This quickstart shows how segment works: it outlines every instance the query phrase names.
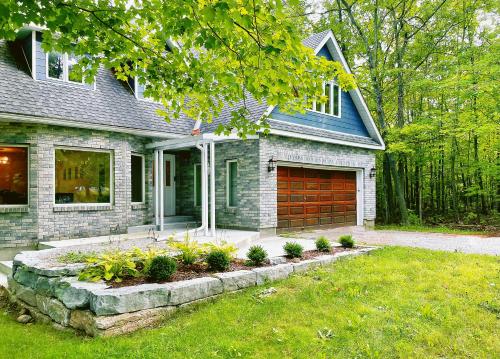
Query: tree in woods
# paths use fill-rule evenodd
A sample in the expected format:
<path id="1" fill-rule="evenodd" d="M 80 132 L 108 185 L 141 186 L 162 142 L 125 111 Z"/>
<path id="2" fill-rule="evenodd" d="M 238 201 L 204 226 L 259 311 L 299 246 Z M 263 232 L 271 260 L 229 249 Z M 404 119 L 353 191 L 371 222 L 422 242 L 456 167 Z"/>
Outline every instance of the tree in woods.
<path id="1" fill-rule="evenodd" d="M 328 0 L 324 4 L 320 20 L 314 25 L 319 29 L 331 27 L 337 35 L 367 97 L 388 148 L 384 153 L 378 155 L 379 176 L 377 182 L 377 206 L 378 220 L 382 222 L 420 223 L 424 220 L 431 223 L 450 222 L 482 222 L 489 218 L 498 222 L 499 190 L 499 140 L 498 81 L 499 69 L 498 28 L 493 20 L 498 18 L 493 1 L 451 0 L 356 0 Z"/>
<path id="2" fill-rule="evenodd" d="M 101 65 L 113 69 L 118 78 L 125 81 L 129 77 L 137 77 L 140 83 L 146 84 L 145 95 L 164 104 L 165 110 L 159 112 L 168 120 L 179 118 L 181 113 L 192 119 L 209 122 L 220 113 L 224 106 L 232 106 L 232 117 L 230 123 L 217 129 L 218 134 L 236 130 L 242 138 L 259 130 L 267 131 L 265 117 L 257 123 L 248 120 L 249 109 L 247 103 L 249 93 L 257 101 L 279 106 L 285 111 L 304 111 L 308 95 L 322 97 L 322 81 L 337 77 L 342 88 L 349 89 L 355 86 L 353 77 L 345 72 L 340 63 L 316 57 L 312 50 L 302 45 L 303 21 L 297 21 L 289 15 L 302 6 L 299 0 L 286 1 L 276 0 L 150 0 L 146 1 L 114 0 L 49 0 L 27 1 L 5 0 L 0 3 L 0 38 L 12 40 L 21 27 L 31 23 L 44 28 L 42 45 L 46 51 L 52 50 L 74 54 L 81 58 L 78 67 L 88 81 L 92 81 Z"/>

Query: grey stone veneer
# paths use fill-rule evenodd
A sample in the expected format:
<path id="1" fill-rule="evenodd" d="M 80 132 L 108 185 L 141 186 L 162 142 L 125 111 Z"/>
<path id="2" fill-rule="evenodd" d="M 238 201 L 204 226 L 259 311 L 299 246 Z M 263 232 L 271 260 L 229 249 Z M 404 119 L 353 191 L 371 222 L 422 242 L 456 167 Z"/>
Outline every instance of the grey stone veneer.
<path id="1" fill-rule="evenodd" d="M 110 234 L 110 226 L 119 225 L 121 233 L 126 231 L 127 226 L 144 224 L 151 221 L 152 215 L 152 182 L 152 155 L 145 150 L 145 145 L 150 140 L 135 136 L 109 132 L 50 126 L 0 122 L 0 143 L 5 145 L 12 144 L 29 144 L 29 207 L 15 212 L 0 209 L 0 247 L 25 245 L 41 240 L 51 240 Z M 111 150 L 114 163 L 114 203 L 103 208 L 88 206 L 79 206 L 61 209 L 54 205 L 54 150 L 55 146 L 82 147 L 92 149 L 102 149 Z M 132 205 L 131 200 L 130 157 L 132 152 L 146 154 L 146 200 L 144 205 Z"/>

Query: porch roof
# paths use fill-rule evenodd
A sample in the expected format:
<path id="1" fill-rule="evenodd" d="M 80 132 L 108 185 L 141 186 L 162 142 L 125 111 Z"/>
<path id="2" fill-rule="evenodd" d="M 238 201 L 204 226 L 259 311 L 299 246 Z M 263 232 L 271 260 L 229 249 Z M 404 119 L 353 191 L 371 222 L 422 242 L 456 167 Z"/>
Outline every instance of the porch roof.
<path id="1" fill-rule="evenodd" d="M 151 143 L 146 146 L 148 149 L 163 150 L 167 150 L 187 148 L 194 147 L 206 143 L 217 142 L 236 141 L 241 139 L 237 134 L 223 135 L 216 135 L 212 133 L 206 133 L 201 135 L 193 136 L 189 136 L 168 140 L 164 140 Z M 247 139 L 255 139 L 259 137 L 256 135 L 254 136 L 247 136 Z"/>

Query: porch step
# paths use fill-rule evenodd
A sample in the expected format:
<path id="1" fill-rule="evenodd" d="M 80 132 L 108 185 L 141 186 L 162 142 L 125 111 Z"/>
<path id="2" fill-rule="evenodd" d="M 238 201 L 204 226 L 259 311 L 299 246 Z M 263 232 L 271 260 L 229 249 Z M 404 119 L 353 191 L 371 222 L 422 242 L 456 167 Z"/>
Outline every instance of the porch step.
<path id="1" fill-rule="evenodd" d="M 189 222 L 193 222 L 194 220 L 193 216 L 182 216 L 178 215 L 180 216 L 170 216 L 164 217 L 164 224 L 171 223 Z"/>
<path id="2" fill-rule="evenodd" d="M 0 261 L 0 273 L 2 273 L 6 275 L 11 275 L 12 273 L 13 261 Z"/>
<path id="3" fill-rule="evenodd" d="M 199 223 L 195 221 L 180 221 L 178 222 L 164 222 L 164 231 L 172 231 L 174 230 L 181 231 L 198 228 Z M 128 226 L 127 233 L 131 234 L 134 233 L 140 233 L 147 232 L 151 229 L 154 229 L 156 231 L 160 231 L 155 225 L 151 224 L 149 225 L 145 225 L 129 227 Z"/>

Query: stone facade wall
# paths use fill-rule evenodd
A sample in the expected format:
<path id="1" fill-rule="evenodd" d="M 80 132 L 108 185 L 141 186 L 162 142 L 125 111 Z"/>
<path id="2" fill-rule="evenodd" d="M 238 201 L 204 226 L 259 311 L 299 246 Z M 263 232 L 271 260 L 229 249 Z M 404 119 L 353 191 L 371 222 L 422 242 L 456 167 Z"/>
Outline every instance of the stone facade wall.
<path id="1" fill-rule="evenodd" d="M 371 150 L 305 140 L 278 136 L 268 136 L 260 139 L 259 165 L 260 169 L 260 229 L 276 228 L 277 222 L 276 205 L 277 201 L 277 171 L 268 172 L 268 162 L 271 157 L 278 161 L 278 165 L 283 162 L 304 164 L 305 168 L 309 164 L 325 166 L 354 168 L 363 170 L 364 213 L 363 217 L 365 222 L 372 222 L 375 218 L 376 203 L 375 190 L 375 178 L 369 178 L 370 169 L 375 167 L 375 152 Z"/>
<path id="2" fill-rule="evenodd" d="M 150 140 L 140 137 L 118 133 L 50 126 L 0 122 L 0 144 L 28 144 L 30 156 L 29 171 L 29 207 L 22 212 L 12 213 L 0 209 L 0 246 L 12 246 L 26 244 L 39 240 L 51 240 L 91 236 L 110 234 L 110 227 L 119 225 L 120 232 L 125 232 L 128 226 L 151 223 L 152 217 L 152 151 L 146 151 L 145 146 Z M 55 146 L 112 150 L 114 170 L 114 202 L 107 206 L 99 206 L 77 205 L 63 208 L 54 204 L 54 189 Z M 146 192 L 145 204 L 131 204 L 131 175 L 130 157 L 132 152 L 145 154 Z"/>
<path id="3" fill-rule="evenodd" d="M 201 208 L 194 205 L 194 165 L 200 163 L 201 159 L 200 151 L 195 148 L 188 150 L 174 153 L 176 156 L 176 215 L 188 216 L 192 216 L 197 220 L 201 220 Z"/>

